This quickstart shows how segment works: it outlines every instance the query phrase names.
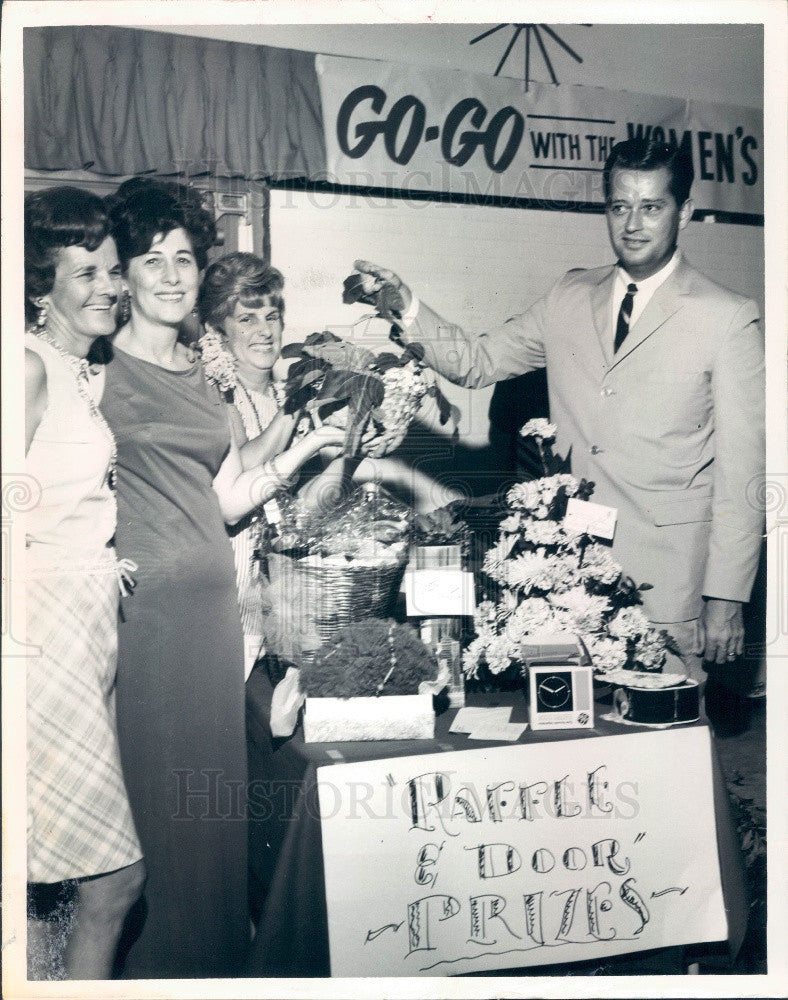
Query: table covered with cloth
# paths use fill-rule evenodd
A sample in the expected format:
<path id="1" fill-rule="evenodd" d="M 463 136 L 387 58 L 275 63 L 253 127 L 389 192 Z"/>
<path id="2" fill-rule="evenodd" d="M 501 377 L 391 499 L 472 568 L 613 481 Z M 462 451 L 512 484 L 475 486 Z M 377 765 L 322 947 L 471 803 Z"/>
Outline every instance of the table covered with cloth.
<path id="1" fill-rule="evenodd" d="M 249 818 L 252 901 L 260 914 L 246 974 L 255 977 L 329 977 L 330 967 L 327 912 L 316 769 L 328 765 L 470 749 L 467 736 L 448 732 L 457 710 L 449 709 L 437 715 L 433 740 L 352 742 L 305 744 L 301 727 L 288 739 L 272 739 L 269 723 L 272 685 L 264 669 L 256 666 L 247 683 L 247 729 L 249 764 Z M 517 969 L 516 974 L 532 975 L 635 974 L 682 974 L 688 961 L 706 960 L 724 968 L 737 954 L 746 929 L 748 907 L 740 848 L 732 822 L 724 779 L 712 739 L 713 795 L 720 871 L 728 924 L 728 942 L 699 945 L 689 953 L 682 948 L 665 948 L 598 961 Z M 552 742 L 645 732 L 647 727 L 621 725 L 598 717 L 605 708 L 599 708 L 593 730 L 524 731 L 519 743 Z M 468 695 L 468 705 L 512 706 L 512 722 L 527 722 L 527 709 L 523 691 Z M 472 749 L 499 747 L 501 743 L 474 741 Z"/>

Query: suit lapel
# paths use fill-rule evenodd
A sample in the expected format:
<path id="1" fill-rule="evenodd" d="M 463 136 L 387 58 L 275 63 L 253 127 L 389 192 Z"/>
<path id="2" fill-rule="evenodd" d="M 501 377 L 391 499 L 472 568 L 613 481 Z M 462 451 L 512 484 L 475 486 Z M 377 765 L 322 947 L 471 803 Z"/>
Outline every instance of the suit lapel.
<path id="1" fill-rule="evenodd" d="M 611 368 L 615 367 L 631 354 L 646 340 L 650 337 L 672 316 L 684 305 L 684 296 L 688 295 L 689 269 L 683 258 L 680 258 L 675 270 L 654 293 L 643 312 L 631 329 L 626 339 L 612 361 Z"/>
<path id="2" fill-rule="evenodd" d="M 611 367 L 612 361 L 610 353 L 612 346 L 611 339 L 609 335 L 611 300 L 615 270 L 615 266 L 603 272 L 598 282 L 591 288 L 590 297 L 592 314 L 596 333 L 601 351 L 607 367 Z"/>

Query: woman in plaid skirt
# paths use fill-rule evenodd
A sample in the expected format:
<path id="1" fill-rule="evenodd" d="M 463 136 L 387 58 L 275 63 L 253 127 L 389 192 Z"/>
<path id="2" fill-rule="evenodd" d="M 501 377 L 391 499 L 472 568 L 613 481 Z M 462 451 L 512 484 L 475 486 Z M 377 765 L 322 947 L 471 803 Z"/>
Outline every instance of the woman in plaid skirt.
<path id="1" fill-rule="evenodd" d="M 124 572 L 112 546 L 116 520 L 114 488 L 115 440 L 89 392 L 87 355 L 96 338 L 114 331 L 120 286 L 118 256 L 102 200 L 75 188 L 50 189 L 28 196 L 25 206 L 26 360 L 26 470 L 41 493 L 27 517 L 27 643 L 38 650 L 27 661 L 28 951 L 31 978 L 109 979 L 123 921 L 145 881 L 142 855 L 123 780 L 117 743 L 114 700 L 117 650 L 118 586 Z M 67 882 L 75 892 L 60 970 L 58 952 L 64 933 L 41 904 Z"/>

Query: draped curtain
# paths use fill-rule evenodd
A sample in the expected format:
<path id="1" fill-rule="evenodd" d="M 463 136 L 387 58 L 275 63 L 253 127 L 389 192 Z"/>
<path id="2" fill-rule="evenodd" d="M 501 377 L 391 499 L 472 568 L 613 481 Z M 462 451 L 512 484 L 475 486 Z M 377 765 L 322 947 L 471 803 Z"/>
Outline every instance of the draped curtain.
<path id="1" fill-rule="evenodd" d="M 149 31 L 101 26 L 68 26 L 24 29 L 25 114 L 25 167 L 36 170 L 88 169 L 99 174 L 124 175 L 141 173 L 236 176 L 252 179 L 318 178 L 325 175 L 326 161 L 319 90 L 312 53 Z"/>

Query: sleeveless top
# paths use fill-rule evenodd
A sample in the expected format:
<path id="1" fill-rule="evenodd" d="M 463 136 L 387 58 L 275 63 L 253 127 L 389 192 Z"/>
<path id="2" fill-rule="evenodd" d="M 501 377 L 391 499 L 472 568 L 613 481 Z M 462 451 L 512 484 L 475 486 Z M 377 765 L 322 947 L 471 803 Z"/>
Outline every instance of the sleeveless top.
<path id="1" fill-rule="evenodd" d="M 28 557 L 46 564 L 69 562 L 75 557 L 87 561 L 105 556 L 116 528 L 116 506 L 114 494 L 109 482 L 109 470 L 113 445 L 111 431 L 96 419 L 86 398 L 80 394 L 77 381 L 78 376 L 56 349 L 33 334 L 27 333 L 25 345 L 40 357 L 45 368 L 47 381 L 47 405 L 27 454 L 26 471 L 41 487 L 41 498 L 28 513 L 26 522 Z"/>

